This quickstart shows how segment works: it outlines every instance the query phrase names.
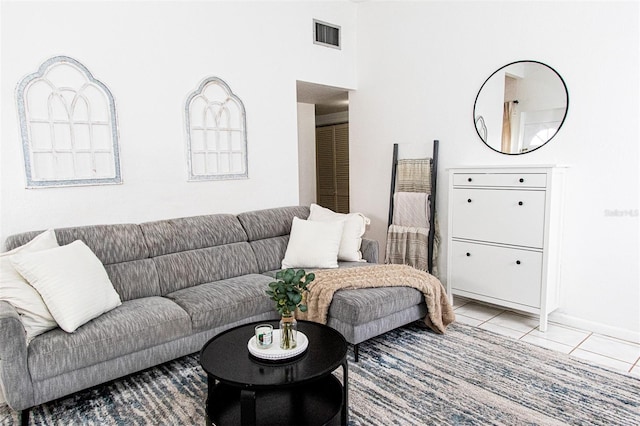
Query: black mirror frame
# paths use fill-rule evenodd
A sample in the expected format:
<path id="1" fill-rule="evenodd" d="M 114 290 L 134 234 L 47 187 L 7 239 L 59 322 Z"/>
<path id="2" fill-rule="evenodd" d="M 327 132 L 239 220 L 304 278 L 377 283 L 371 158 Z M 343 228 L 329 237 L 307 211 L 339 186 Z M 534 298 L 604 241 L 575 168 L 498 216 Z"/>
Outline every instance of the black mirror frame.
<path id="1" fill-rule="evenodd" d="M 488 77 L 481 86 L 474 101 L 473 116 L 473 122 L 476 133 L 484 144 L 493 151 L 505 155 L 521 155 L 536 151 L 538 149 L 548 144 L 558 133 L 564 124 L 568 115 L 569 105 L 569 94 L 567 84 L 560 74 L 552 67 L 542 62 L 534 60 L 518 60 L 507 64 L 499 68 Z M 505 153 L 490 146 L 481 136 L 476 123 L 477 119 L 476 114 L 476 108 L 478 99 L 482 90 L 487 83 L 496 73 L 509 66 L 524 62 L 540 64 L 548 68 L 556 74 L 562 83 L 565 91 L 566 101 L 566 109 L 562 120 L 555 133 L 546 142 L 531 150 L 525 152 L 513 153 Z"/>

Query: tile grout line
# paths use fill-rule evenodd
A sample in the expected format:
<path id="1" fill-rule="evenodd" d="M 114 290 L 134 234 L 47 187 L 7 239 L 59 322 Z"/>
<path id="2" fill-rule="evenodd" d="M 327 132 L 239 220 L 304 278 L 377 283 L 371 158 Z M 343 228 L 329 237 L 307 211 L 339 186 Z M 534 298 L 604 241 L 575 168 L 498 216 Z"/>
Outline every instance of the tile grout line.
<path id="1" fill-rule="evenodd" d="M 587 339 L 593 335 L 593 332 L 588 332 L 589 334 L 580 342 L 569 352 L 569 356 L 570 355 L 584 343 Z M 583 348 L 582 350 L 584 350 Z M 588 352 L 590 352 L 589 350 Z"/>
<path id="2" fill-rule="evenodd" d="M 493 319 L 497 317 L 506 311 L 504 311 L 504 310 L 500 312 L 482 322 L 475 327 L 479 327 L 478 328 L 482 325 L 483 325 L 487 323 Z M 477 319 L 480 321 L 483 321 L 479 319 Z"/>
<path id="3" fill-rule="evenodd" d="M 521 336 L 519 340 L 521 340 L 525 337 L 527 336 L 535 330 L 539 329 L 538 328 L 538 326 L 537 326 L 533 328 L 526 333 L 522 336 Z M 530 342 L 525 342 L 528 343 Z M 546 338 L 545 340 L 547 340 Z"/>

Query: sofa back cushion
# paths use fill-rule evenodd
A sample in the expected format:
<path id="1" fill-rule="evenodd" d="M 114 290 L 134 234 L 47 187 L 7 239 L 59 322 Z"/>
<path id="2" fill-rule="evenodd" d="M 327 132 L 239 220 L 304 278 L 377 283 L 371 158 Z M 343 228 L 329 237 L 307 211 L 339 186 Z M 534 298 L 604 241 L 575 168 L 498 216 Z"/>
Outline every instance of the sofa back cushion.
<path id="1" fill-rule="evenodd" d="M 161 296 L 160 284 L 158 274 L 155 265 L 151 259 L 142 259 L 138 260 L 105 265 L 105 269 L 113 285 L 123 302 L 144 297 L 157 296 Z"/>
<path id="2" fill-rule="evenodd" d="M 219 246 L 168 254 L 153 258 L 159 275 L 162 296 L 192 286 L 239 276 L 247 274 L 257 273 L 258 268 L 254 254 L 247 242 L 238 242 Z"/>
<path id="3" fill-rule="evenodd" d="M 162 296 L 184 288 L 250 273 L 256 273 L 258 269 L 255 257 L 247 241 L 247 235 L 236 216 L 228 214 L 216 214 L 181 218 L 144 223 L 140 225 L 159 275 Z"/>
<path id="4" fill-rule="evenodd" d="M 239 221 L 234 215 L 226 214 L 209 215 L 171 219 L 144 223 L 140 225 L 148 246 L 151 257 L 200 249 L 247 241 L 247 236 Z"/>
<path id="5" fill-rule="evenodd" d="M 309 207 L 303 206 L 292 206 L 290 207 L 275 208 L 242 213 L 237 216 L 248 237 L 249 243 L 255 255 L 258 266 L 259 273 L 280 269 L 282 260 L 285 254 L 294 216 L 305 220 L 309 215 Z"/>
<path id="6" fill-rule="evenodd" d="M 54 229 L 59 245 L 67 245 L 76 240 L 82 240 L 100 260 L 103 264 L 115 289 L 118 293 L 122 301 L 143 297 L 160 295 L 160 289 L 158 277 L 155 266 L 149 258 L 149 251 L 143 235 L 139 226 L 134 224 L 113 224 Z M 5 243 L 8 250 L 23 245 L 38 235 L 40 231 L 18 234 L 8 237 Z"/>

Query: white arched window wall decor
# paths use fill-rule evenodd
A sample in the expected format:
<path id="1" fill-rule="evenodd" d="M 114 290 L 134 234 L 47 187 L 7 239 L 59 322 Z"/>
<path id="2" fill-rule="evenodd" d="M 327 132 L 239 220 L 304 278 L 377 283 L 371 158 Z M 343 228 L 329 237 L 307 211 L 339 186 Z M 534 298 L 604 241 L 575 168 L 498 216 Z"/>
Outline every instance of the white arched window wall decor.
<path id="1" fill-rule="evenodd" d="M 108 88 L 101 82 L 95 79 L 86 67 L 76 60 L 65 56 L 58 56 L 49 59 L 40 66 L 38 71 L 23 78 L 17 86 L 16 95 L 22 140 L 27 184 L 27 188 L 86 185 L 117 184 L 122 182 L 120 170 L 117 121 L 114 98 Z"/>
<path id="2" fill-rule="evenodd" d="M 241 100 L 233 94 L 228 85 L 222 80 L 216 77 L 210 77 L 204 79 L 195 91 L 188 96 L 185 106 L 185 115 L 187 142 L 188 173 L 190 181 L 233 179 L 248 178 L 247 155 L 246 120 L 245 108 Z"/>

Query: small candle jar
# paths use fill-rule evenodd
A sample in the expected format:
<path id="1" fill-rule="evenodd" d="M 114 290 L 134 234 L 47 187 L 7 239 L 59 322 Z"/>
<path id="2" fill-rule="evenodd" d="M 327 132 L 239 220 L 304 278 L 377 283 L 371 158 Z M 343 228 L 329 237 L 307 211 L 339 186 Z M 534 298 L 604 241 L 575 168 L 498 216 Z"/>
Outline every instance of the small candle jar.
<path id="1" fill-rule="evenodd" d="M 266 349 L 272 346 L 273 340 L 273 326 L 269 324 L 261 324 L 255 327 L 256 345 L 259 349 Z"/>

